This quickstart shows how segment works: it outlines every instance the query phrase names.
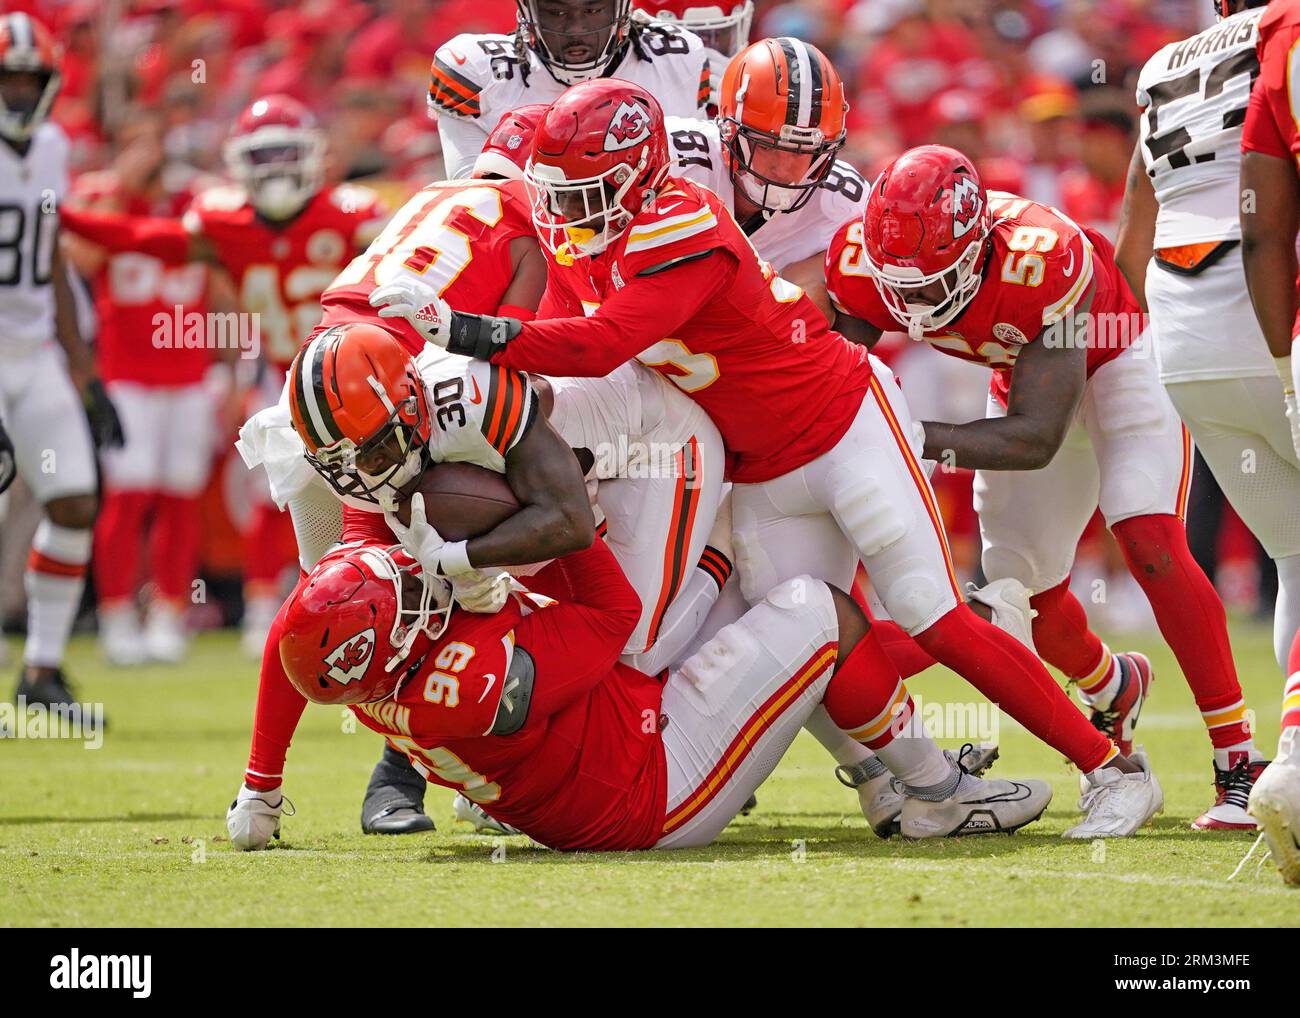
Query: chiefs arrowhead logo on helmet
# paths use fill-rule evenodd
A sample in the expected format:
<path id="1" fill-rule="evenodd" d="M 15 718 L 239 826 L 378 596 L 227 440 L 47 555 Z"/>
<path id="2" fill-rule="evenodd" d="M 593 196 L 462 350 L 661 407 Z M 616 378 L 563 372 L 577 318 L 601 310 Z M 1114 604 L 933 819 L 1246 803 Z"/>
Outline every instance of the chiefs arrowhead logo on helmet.
<path id="1" fill-rule="evenodd" d="M 978 184 L 971 177 L 959 176 L 954 184 L 952 201 L 953 215 L 953 239 L 960 239 L 979 223 L 982 210 Z"/>
<path id="2" fill-rule="evenodd" d="M 605 135 L 603 148 L 607 153 L 631 148 L 648 138 L 651 132 L 650 118 L 644 109 L 630 102 L 625 101 L 619 105 L 611 119 Z"/>
<path id="3" fill-rule="evenodd" d="M 351 636 L 326 656 L 327 673 L 331 679 L 343 685 L 361 679 L 365 674 L 374 651 L 376 635 L 373 627 Z"/>

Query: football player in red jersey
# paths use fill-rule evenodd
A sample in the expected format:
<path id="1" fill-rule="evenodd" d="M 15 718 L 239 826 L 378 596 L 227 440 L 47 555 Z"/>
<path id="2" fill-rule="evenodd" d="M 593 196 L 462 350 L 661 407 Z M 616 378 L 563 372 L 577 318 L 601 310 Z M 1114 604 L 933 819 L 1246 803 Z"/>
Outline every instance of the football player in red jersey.
<path id="1" fill-rule="evenodd" d="M 1226 777 L 1239 761 L 1262 759 L 1253 745 L 1219 598 L 1187 548 L 1183 519 L 1190 469 L 1191 443 L 1158 379 L 1149 344 L 1140 342 L 1141 315 L 1106 239 L 1046 206 L 1005 193 L 986 194 L 970 161 L 956 150 L 926 145 L 902 155 L 875 181 L 864 218 L 846 223 L 827 255 L 827 280 L 838 307 L 837 328 L 867 346 L 898 325 L 944 352 L 994 367 L 987 419 L 963 424 L 924 422 L 925 457 L 978 471 L 975 487 L 988 578 L 1015 577 L 1034 593 L 1033 641 L 1042 657 L 1077 681 L 1097 727 L 1127 748 L 1151 679 L 1150 663 L 1141 654 L 1112 654 L 1089 628 L 1081 605 L 1069 591 L 1068 579 L 1078 539 L 1095 509 L 1100 507 L 1194 692 L 1213 746 L 1216 777 Z M 1223 826 L 1206 814 L 1196 826 Z"/>
<path id="2" fill-rule="evenodd" d="M 1300 357 L 1296 356 L 1298 328 L 1296 238 L 1300 215 L 1300 180 L 1296 160 L 1300 157 L 1299 96 L 1294 91 L 1300 64 L 1296 43 L 1300 38 L 1300 4 L 1292 0 L 1272 0 L 1258 25 L 1260 76 L 1252 92 L 1243 130 L 1240 184 L 1243 197 L 1240 217 L 1246 278 L 1255 312 L 1281 379 L 1293 442 L 1300 455 L 1300 414 L 1296 394 L 1300 373 Z M 1282 734 L 1277 756 L 1253 787 L 1248 808 L 1263 827 L 1273 857 L 1287 882 L 1300 885 L 1300 844 L 1295 837 L 1300 828 L 1300 635 L 1290 649 L 1283 700 Z"/>
<path id="3" fill-rule="evenodd" d="M 100 372 L 124 422 L 127 440 L 122 449 L 106 450 L 101 458 L 103 507 L 97 522 L 94 562 L 100 643 L 110 663 L 127 666 L 146 660 L 179 661 L 185 654 L 184 610 L 197 569 L 200 538 L 198 496 L 208 476 L 215 441 L 216 407 L 206 376 L 215 359 L 213 350 L 155 343 L 158 319 L 217 309 L 207 268 L 202 263 L 170 267 L 137 252 L 110 254 L 71 235 L 64 242 L 71 261 L 92 286 L 99 325 L 96 348 Z M 133 110 L 117 134 L 115 159 L 108 169 L 79 177 L 69 198 L 69 207 L 122 211 L 134 215 L 179 216 L 194 197 L 188 189 L 170 190 L 164 184 L 163 120 L 160 112 Z M 149 535 L 149 577 L 156 588 L 142 632 L 137 613 L 136 599 L 142 539 Z M 233 305 L 233 299 L 221 289 L 220 297 Z"/>
<path id="4" fill-rule="evenodd" d="M 805 575 L 781 583 L 678 668 L 652 677 L 617 661 L 641 611 L 638 599 L 609 549 L 600 541 L 551 563 L 494 615 L 469 615 L 453 606 L 446 584 L 400 552 L 362 543 L 345 545 L 322 560 L 288 600 L 272 631 L 287 672 L 287 695 L 350 708 L 431 782 L 460 791 L 498 820 L 557 850 L 612 851 L 703 846 L 713 840 L 782 758 L 806 717 L 820 702 L 842 726 L 885 758 L 904 784 L 901 831 L 914 838 L 1013 830 L 1041 815 L 1052 795 L 1045 781 L 979 780 L 946 758 L 919 723 L 903 681 L 876 666 L 867 621 L 848 596 Z M 260 849 L 279 833 L 281 800 L 252 799 L 231 839 L 238 849 Z"/>
<path id="5" fill-rule="evenodd" d="M 153 255 L 170 264 L 199 260 L 224 268 L 235 281 L 241 310 L 256 317 L 263 361 L 269 368 L 259 395 L 265 406 L 279 394 L 284 370 L 319 319 L 319 296 L 344 266 L 376 236 L 386 214 L 374 193 L 354 185 L 324 186 L 324 137 L 311 114 L 292 97 L 272 95 L 254 101 L 239 117 L 224 150 L 234 186 L 213 188 L 199 195 L 180 220 L 105 213 L 72 212 L 67 227 L 113 252 L 132 251 Z M 269 624 L 279 605 L 279 578 L 286 564 L 280 554 L 290 522 L 267 497 L 257 498 L 247 538 L 244 647 L 249 656 L 260 656 Z"/>
<path id="6" fill-rule="evenodd" d="M 433 289 L 411 279 L 404 288 L 380 288 L 371 298 L 383 314 L 405 316 L 430 342 L 505 366 L 575 376 L 602 376 L 632 358 L 659 371 L 707 410 L 727 444 L 733 488 L 734 535 L 744 595 L 752 604 L 782 582 L 807 571 L 847 588 L 860 558 L 893 618 L 928 650 L 1079 766 L 1096 785 L 1089 816 L 1070 836 L 1130 835 L 1161 805 L 1158 785 L 1142 762 L 1129 759 L 1076 712 L 1031 651 L 972 612 L 960 594 L 905 403 L 892 378 L 873 376 L 865 351 L 832 331 L 809 299 L 765 265 L 715 193 L 669 175 L 668 144 L 661 111 L 651 95 L 627 82 L 604 80 L 575 85 L 550 107 L 534 141 L 529 173 L 539 234 L 555 259 L 546 296 L 570 316 L 529 322 L 453 312 Z"/>

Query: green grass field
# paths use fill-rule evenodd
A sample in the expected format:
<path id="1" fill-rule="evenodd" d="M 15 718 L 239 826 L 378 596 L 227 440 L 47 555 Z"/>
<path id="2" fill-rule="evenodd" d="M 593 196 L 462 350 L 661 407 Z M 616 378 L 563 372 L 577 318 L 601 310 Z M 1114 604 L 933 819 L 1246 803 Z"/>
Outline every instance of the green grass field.
<path id="1" fill-rule="evenodd" d="M 467 925 L 1079 925 L 1300 926 L 1300 891 L 1285 888 L 1271 863 L 1226 882 L 1252 837 L 1193 833 L 1188 822 L 1211 801 L 1210 752 L 1193 700 L 1168 652 L 1155 636 L 1122 642 L 1152 655 L 1158 679 L 1139 731 L 1166 792 L 1166 812 L 1135 838 L 1098 844 L 1064 842 L 1058 835 L 1076 817 L 1077 776 L 1056 754 L 1005 722 L 995 774 L 1048 777 L 1057 794 L 1045 818 L 1017 835 L 910 844 L 878 841 L 867 829 L 853 794 L 835 782 L 823 751 L 805 734 L 759 794 L 759 810 L 735 822 L 713 847 L 673 853 L 563 855 L 533 847 L 523 838 L 492 840 L 452 821 L 450 792 L 431 788 L 427 803 L 439 831 L 405 838 L 366 837 L 359 832 L 358 807 L 380 740 L 363 728 L 346 732 L 340 710 L 310 707 L 290 755 L 286 791 L 297 807 L 277 848 L 264 853 L 236 854 L 225 840 L 224 812 L 239 784 L 247 748 L 257 673 L 228 633 L 201 637 L 183 669 L 108 670 L 88 638 L 77 638 L 70 667 L 86 699 L 104 701 L 112 725 L 102 748 L 90 751 L 73 741 L 0 739 L 0 926 L 227 925 L 456 926 Z M 1275 746 L 1280 682 L 1264 628 L 1237 622 L 1232 635 L 1249 702 L 1258 713 L 1258 744 L 1270 754 Z M 972 698 L 959 679 L 936 670 L 909 683 L 928 701 Z"/>

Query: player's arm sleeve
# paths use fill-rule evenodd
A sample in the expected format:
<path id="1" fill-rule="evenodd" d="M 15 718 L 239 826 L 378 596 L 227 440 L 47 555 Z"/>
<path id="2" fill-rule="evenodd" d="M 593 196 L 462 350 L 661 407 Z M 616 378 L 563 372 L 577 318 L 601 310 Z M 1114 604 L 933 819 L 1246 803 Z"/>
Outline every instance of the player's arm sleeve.
<path id="1" fill-rule="evenodd" d="M 529 581 L 530 589 L 556 599 L 560 603 L 531 613 L 515 629 L 517 646 L 525 648 L 533 660 L 536 672 L 530 717 L 553 714 L 596 685 L 608 675 L 639 620 L 642 605 L 612 553 L 602 540 L 588 548 L 552 563 Z"/>
<path id="2" fill-rule="evenodd" d="M 63 228 L 111 252 L 137 252 L 153 256 L 170 265 L 180 265 L 190 260 L 191 236 L 180 220 L 156 217 L 141 217 L 112 212 L 97 212 L 65 207 L 60 212 L 60 223 Z"/>
<path id="3" fill-rule="evenodd" d="M 1262 75 L 1252 90 L 1248 103 L 1241 144 L 1243 152 L 1256 152 L 1282 159 L 1292 159 L 1291 153 L 1280 131 L 1274 113 L 1274 103 L 1270 98 L 1270 92 L 1265 79 Z M 1276 101 L 1289 104 L 1290 95 L 1277 95 Z"/>
<path id="4" fill-rule="evenodd" d="M 431 64 L 427 106 L 429 115 L 437 119 L 446 177 L 452 179 L 469 177 L 475 160 L 486 141 L 491 125 L 485 125 L 481 118 L 483 85 L 476 81 L 474 71 L 481 77 L 485 70 L 476 66 L 478 51 L 472 40 L 464 36 L 457 36 L 436 51 Z"/>
<path id="5" fill-rule="evenodd" d="M 467 120 L 444 115 L 438 117 L 438 130 L 443 156 L 446 178 L 451 179 L 461 179 L 470 177 L 475 162 L 489 136 L 482 128 L 479 120 Z"/>
<path id="6" fill-rule="evenodd" d="M 636 277 L 597 309 L 591 317 L 573 317 L 525 322 L 517 335 L 491 359 L 501 365 L 534 372 L 573 377 L 602 377 L 650 346 L 676 331 L 719 293 L 730 287 L 737 263 L 734 255 L 723 249 L 712 249 L 663 269 Z"/>

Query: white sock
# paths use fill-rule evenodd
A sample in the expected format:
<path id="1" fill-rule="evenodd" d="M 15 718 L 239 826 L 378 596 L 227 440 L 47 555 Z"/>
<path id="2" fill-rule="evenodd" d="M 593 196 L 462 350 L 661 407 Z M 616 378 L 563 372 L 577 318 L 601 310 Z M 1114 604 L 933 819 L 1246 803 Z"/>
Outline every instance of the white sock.
<path id="1" fill-rule="evenodd" d="M 641 654 L 623 656 L 622 660 L 632 667 L 647 674 L 653 675 L 683 660 L 684 652 L 699 631 L 720 593 L 716 579 L 703 569 L 696 567 L 663 615 L 656 643 Z"/>
<path id="2" fill-rule="evenodd" d="M 959 773 L 930 736 L 920 716 L 913 711 L 901 732 L 886 745 L 876 751 L 877 756 L 908 789 L 909 794 L 921 793 L 923 797 L 946 798 L 955 789 Z"/>
<path id="3" fill-rule="evenodd" d="M 874 754 L 862 744 L 852 739 L 834 723 L 823 706 L 819 703 L 803 726 L 811 733 L 835 759 L 842 766 L 851 767 L 871 758 Z"/>
<path id="4" fill-rule="evenodd" d="M 85 569 L 90 557 L 93 535 L 91 529 L 73 529 L 59 526 L 44 517 L 36 530 L 24 582 L 28 603 L 28 630 L 24 652 L 24 664 L 35 667 L 61 667 L 68 639 L 82 597 Z"/>
<path id="5" fill-rule="evenodd" d="M 1275 655 L 1282 672 L 1286 674 L 1290 649 L 1297 632 L 1300 628 L 1300 555 L 1275 560 L 1279 586 L 1274 615 L 1274 643 Z"/>

